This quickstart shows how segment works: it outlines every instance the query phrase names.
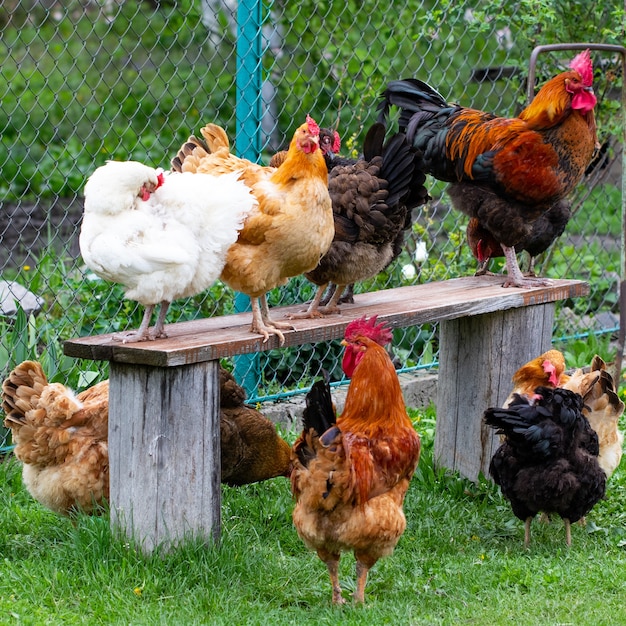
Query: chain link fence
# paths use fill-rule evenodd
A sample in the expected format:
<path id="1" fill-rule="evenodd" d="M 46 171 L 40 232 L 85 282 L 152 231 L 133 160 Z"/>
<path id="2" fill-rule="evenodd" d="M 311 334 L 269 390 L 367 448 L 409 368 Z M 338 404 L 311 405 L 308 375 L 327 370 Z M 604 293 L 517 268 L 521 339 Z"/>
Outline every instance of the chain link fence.
<path id="1" fill-rule="evenodd" d="M 378 97 L 387 81 L 412 75 L 426 80 L 450 100 L 506 116 L 516 115 L 526 103 L 528 61 L 534 45 L 559 42 L 596 41 L 619 44 L 624 41 L 623 7 L 613 0 L 606 3 L 533 1 L 483 2 L 436 0 L 381 1 L 329 0 L 300 2 L 244 0 L 127 1 L 123 0 L 6 0 L 0 8 L 1 51 L 0 112 L 0 276 L 3 296 L 0 323 L 0 378 L 27 357 L 41 360 L 50 377 L 80 389 L 107 375 L 106 364 L 71 360 L 62 355 L 63 339 L 108 332 L 139 325 L 142 311 L 124 298 L 120 287 L 95 278 L 82 263 L 78 248 L 83 186 L 89 174 L 108 159 L 135 160 L 166 168 L 184 140 L 210 121 L 225 127 L 239 154 L 267 163 L 271 154 L 284 147 L 307 112 L 324 126 L 338 126 L 345 154 L 358 154 L 367 126 L 375 120 Z M 611 53 L 593 52 L 601 151 L 571 200 L 574 215 L 565 233 L 537 266 L 542 275 L 589 280 L 590 298 L 560 303 L 553 335 L 566 343 L 588 334 L 608 343 L 619 326 L 618 295 L 621 271 L 622 225 L 621 146 L 621 60 Z M 355 293 L 472 274 L 477 266 L 465 242 L 466 217 L 451 209 L 443 184 L 429 180 L 432 202 L 414 211 L 412 228 L 401 256 L 377 278 L 356 286 Z M 338 380 L 340 345 L 332 343 L 264 353 L 256 361 L 261 383 L 249 392 L 251 399 L 272 398 L 308 385 L 323 367 Z M 435 368 L 438 350 L 437 325 L 394 331 L 394 349 L 401 368 Z M 167 319 L 172 322 L 233 312 L 236 295 L 220 284 L 199 296 L 175 303 Z M 315 289 L 300 276 L 270 295 L 270 306 L 307 301 Z M 565 67 L 573 52 L 542 55 L 536 72 L 539 85 Z"/>

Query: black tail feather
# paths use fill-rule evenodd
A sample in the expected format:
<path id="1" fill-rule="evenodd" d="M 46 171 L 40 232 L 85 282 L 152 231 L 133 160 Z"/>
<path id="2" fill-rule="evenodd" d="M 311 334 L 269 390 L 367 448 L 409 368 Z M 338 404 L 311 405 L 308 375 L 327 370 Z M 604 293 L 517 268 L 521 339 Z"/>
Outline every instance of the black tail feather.
<path id="1" fill-rule="evenodd" d="M 323 371 L 324 379 L 315 382 L 306 396 L 306 407 L 303 413 L 303 428 L 306 431 L 312 428 L 318 435 L 322 434 L 336 423 L 336 419 L 335 410 L 333 404 L 330 389 L 328 372 Z"/>

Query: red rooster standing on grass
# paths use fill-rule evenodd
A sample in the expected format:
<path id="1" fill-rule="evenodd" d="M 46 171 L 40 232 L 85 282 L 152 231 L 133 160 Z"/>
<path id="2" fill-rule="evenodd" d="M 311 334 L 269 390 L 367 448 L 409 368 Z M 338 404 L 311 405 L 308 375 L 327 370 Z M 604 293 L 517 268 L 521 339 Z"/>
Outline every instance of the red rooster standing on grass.
<path id="1" fill-rule="evenodd" d="M 485 112 L 448 103 L 431 87 L 418 79 L 407 79 L 390 82 L 383 94 L 379 121 L 386 120 L 391 105 L 401 108 L 399 124 L 415 148 L 423 154 L 421 168 L 439 180 L 451 182 L 448 191 L 455 208 L 475 219 L 490 241 L 499 244 L 505 257 L 508 276 L 504 286 L 530 287 L 550 284 L 546 279 L 524 277 L 517 262 L 516 251 L 526 248 L 531 237 L 537 238 L 536 224 L 538 220 L 555 208 L 580 181 L 593 156 L 597 143 L 594 109 L 597 101 L 592 88 L 593 69 L 589 50 L 584 50 L 572 60 L 568 69 L 547 82 L 517 118 L 501 118 Z"/>

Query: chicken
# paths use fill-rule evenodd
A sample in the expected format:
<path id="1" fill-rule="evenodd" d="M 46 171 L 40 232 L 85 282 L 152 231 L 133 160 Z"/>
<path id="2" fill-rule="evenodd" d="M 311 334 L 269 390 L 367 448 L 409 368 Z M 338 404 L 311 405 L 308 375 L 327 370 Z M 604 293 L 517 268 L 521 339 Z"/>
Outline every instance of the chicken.
<path id="1" fill-rule="evenodd" d="M 507 407 L 518 394 L 530 400 L 535 394 L 535 389 L 540 386 L 553 388 L 562 386 L 570 377 L 565 373 L 566 366 L 563 354 L 559 350 L 551 349 L 521 366 L 512 377 L 513 387 L 503 406 Z"/>
<path id="2" fill-rule="evenodd" d="M 294 328 L 290 323 L 271 320 L 266 295 L 269 290 L 286 283 L 289 278 L 313 270 L 329 248 L 334 236 L 333 214 L 328 187 L 328 173 L 319 145 L 319 128 L 313 119 L 307 116 L 307 121 L 296 130 L 284 160 L 278 168 L 261 166 L 231 154 L 226 133 L 218 126 L 210 124 L 201 129 L 204 141 L 191 136 L 173 160 L 171 165 L 176 171 L 213 174 L 219 176 L 236 171 L 258 200 L 258 206 L 247 218 L 236 242 L 228 251 L 221 279 L 233 289 L 247 294 L 251 298 L 252 318 L 251 331 L 262 335 L 266 342 L 270 335 L 277 335 L 281 346 L 284 342 L 284 335 L 281 330 Z"/>
<path id="3" fill-rule="evenodd" d="M 624 410 L 624 403 L 617 394 L 617 390 L 612 377 L 607 370 L 605 362 L 597 355 L 593 358 L 590 368 L 577 369 L 562 386 L 581 395 L 584 402 L 583 413 L 598 436 L 599 448 L 599 464 L 609 479 L 619 465 L 621 460 L 623 450 L 624 434 L 618 427 L 620 419 Z"/>
<path id="4" fill-rule="evenodd" d="M 293 447 L 291 484 L 296 503 L 293 513 L 293 521 L 298 534 L 308 548 L 314 550 L 327 567 L 331 578 L 333 604 L 344 603 L 338 577 L 339 560 L 342 551 L 353 551 L 355 555 L 357 579 L 354 601 L 363 603 L 368 572 L 378 559 L 391 554 L 406 526 L 403 503 L 411 478 L 419 460 L 420 440 L 407 415 L 397 375 L 385 350 L 381 345 L 389 335 L 388 329 L 361 319 L 351 322 L 346 329 L 342 367 L 351 380 L 342 414 L 335 418 L 328 382 L 317 381 L 307 396 L 303 430 Z"/>
<path id="5" fill-rule="evenodd" d="M 389 265 L 402 251 L 405 233 L 411 224 L 411 209 L 430 199 L 424 185 L 425 175 L 415 169 L 415 152 L 407 143 L 404 135 L 398 132 L 384 144 L 385 130 L 384 125 L 376 123 L 367 132 L 364 143 L 364 156 L 357 160 L 338 159 L 328 148 L 330 131 L 325 131 L 322 147 L 329 171 L 328 187 L 333 206 L 335 234 L 332 244 L 315 269 L 305 274 L 306 278 L 319 287 L 306 312 L 293 314 L 291 318 L 309 318 L 339 312 L 338 303 L 348 285 L 375 276 Z M 332 282 L 332 295 L 329 301 L 321 305 L 325 290 Z M 331 149 L 338 149 L 338 136 L 335 132 Z"/>
<path id="6" fill-rule="evenodd" d="M 23 464 L 23 483 L 33 498 L 56 513 L 67 515 L 78 510 L 90 513 L 100 512 L 104 509 L 109 493 L 108 448 L 108 382 L 102 382 L 78 395 L 59 383 L 49 384 L 40 363 L 25 360 L 12 371 L 2 385 L 5 426 L 11 429 L 15 455 Z"/>
<path id="7" fill-rule="evenodd" d="M 175 173 L 165 175 L 150 167 L 134 161 L 122 162 L 110 161 L 93 172 L 85 186 L 84 212 L 79 241 L 82 257 L 88 267 L 101 278 L 122 284 L 127 298 L 137 301 L 146 307 L 139 330 L 113 336 L 125 342 L 134 342 L 165 337 L 164 323 L 169 305 L 173 300 L 197 294 L 209 287 L 218 279 L 225 263 L 228 249 L 236 241 L 244 219 L 255 208 L 256 202 L 249 189 L 238 178 L 237 174 L 221 177 Z M 152 313 L 158 303 L 161 307 L 153 332 L 149 330 Z"/>
<path id="8" fill-rule="evenodd" d="M 556 239 L 562 235 L 572 215 L 570 203 L 562 199 L 532 222 L 532 226 L 528 235 L 516 248 L 516 252 L 525 251 L 529 254 L 528 276 L 536 276 L 534 265 L 537 257 L 548 249 Z M 468 243 L 473 255 L 479 261 L 479 268 L 475 275 L 483 275 L 487 273 L 489 259 L 505 256 L 501 246 L 488 231 L 482 228 L 477 218 L 470 218 L 466 232 Z"/>
<path id="9" fill-rule="evenodd" d="M 483 417 L 486 424 L 505 436 L 505 441 L 496 451 L 490 463 L 489 472 L 505 497 L 510 501 L 514 515 L 525 522 L 525 547 L 530 544 L 530 525 L 537 512 L 556 513 L 564 520 L 567 546 L 571 545 L 571 524 L 584 517 L 605 494 L 606 475 L 598 463 L 598 439 L 582 412 L 583 398 L 568 389 L 537 387 L 533 401 L 518 395 L 507 408 L 488 408 Z"/>
<path id="10" fill-rule="evenodd" d="M 2 385 L 5 417 L 4 425 L 11 429 L 17 458 L 23 463 L 23 483 L 34 499 L 57 513 L 66 514 L 79 509 L 89 513 L 101 512 L 109 495 L 108 437 L 108 418 L 109 382 L 105 380 L 76 395 L 70 389 L 59 383 L 49 384 L 40 363 L 25 360 L 12 371 Z M 220 367 L 220 404 L 221 482 L 230 485 L 243 485 L 280 476 L 289 477 L 291 469 L 291 446 L 279 436 L 273 423 L 254 408 L 245 405 L 245 393 L 226 369 Z"/>
<path id="11" fill-rule="evenodd" d="M 221 448 L 221 482 L 233 486 L 237 486 L 261 481 L 280 476 L 289 477 L 291 470 L 291 446 L 278 435 L 275 425 L 258 411 L 245 404 L 245 391 L 236 382 L 233 376 L 225 368 L 220 368 L 220 426 Z"/>
<path id="12" fill-rule="evenodd" d="M 502 248 L 506 260 L 507 276 L 504 286 L 526 287 L 549 284 L 548 280 L 522 276 L 515 254 L 516 248 L 523 247 L 533 233 L 533 223 L 567 195 L 581 179 L 598 145 L 594 114 L 596 99 L 592 89 L 593 74 L 590 53 L 586 50 L 575 57 L 566 71 L 549 80 L 517 118 L 500 118 L 488 113 L 447 103 L 441 95 L 423 81 L 408 79 L 390 82 L 384 92 L 379 120 L 386 119 L 391 104 L 401 107 L 400 130 L 405 131 L 409 140 L 423 155 L 419 167 L 436 178 L 449 182 L 448 192 L 456 208 L 479 221 L 481 228 L 487 231 Z"/>

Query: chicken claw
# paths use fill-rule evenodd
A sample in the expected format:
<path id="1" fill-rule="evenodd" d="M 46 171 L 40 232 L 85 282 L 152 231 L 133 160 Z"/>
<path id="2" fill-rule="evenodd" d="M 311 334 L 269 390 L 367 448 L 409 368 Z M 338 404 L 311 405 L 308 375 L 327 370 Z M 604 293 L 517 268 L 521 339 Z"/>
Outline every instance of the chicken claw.
<path id="1" fill-rule="evenodd" d="M 278 322 L 271 319 L 269 315 L 269 308 L 267 302 L 266 296 L 263 295 L 257 298 L 251 298 L 252 316 L 253 318 L 251 328 L 251 332 L 260 334 L 264 337 L 263 344 L 269 339 L 270 335 L 277 335 L 280 347 L 284 344 L 285 338 L 281 330 L 294 330 L 293 325 L 285 322 Z"/>

